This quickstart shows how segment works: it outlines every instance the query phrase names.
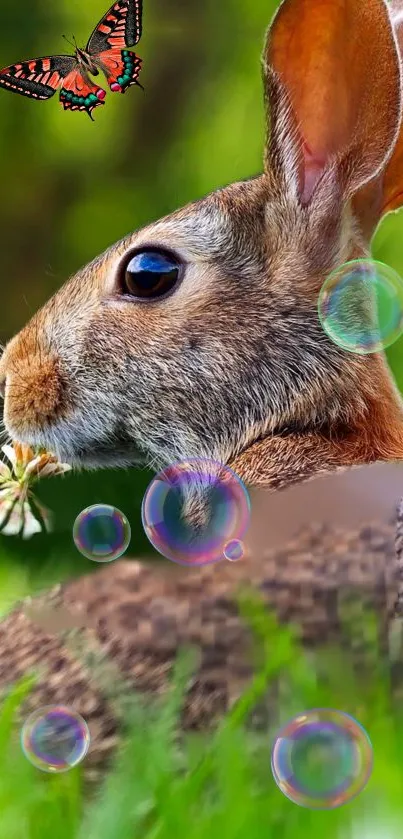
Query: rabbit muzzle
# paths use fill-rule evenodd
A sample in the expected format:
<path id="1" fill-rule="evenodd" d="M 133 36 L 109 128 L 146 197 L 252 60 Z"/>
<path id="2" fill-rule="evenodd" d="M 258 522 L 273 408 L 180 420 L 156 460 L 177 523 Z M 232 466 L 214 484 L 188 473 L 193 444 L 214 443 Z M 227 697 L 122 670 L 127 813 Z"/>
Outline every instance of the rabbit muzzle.
<path id="1" fill-rule="evenodd" d="M 38 328 L 34 331 L 25 330 L 9 343 L 0 361 L 0 386 L 4 401 L 4 422 L 6 430 L 10 437 L 35 447 L 43 447 L 53 452 L 59 457 L 72 465 L 93 468 L 112 466 L 126 466 L 143 460 L 141 453 L 131 439 L 127 438 L 120 423 L 111 430 L 103 416 L 97 421 L 97 413 L 87 397 L 87 408 L 77 403 L 74 384 L 64 371 L 60 356 L 38 341 Z"/>
<path id="2" fill-rule="evenodd" d="M 57 358 L 51 355 L 43 356 L 32 347 L 26 347 L 27 351 L 22 358 L 19 345 L 15 341 L 11 341 L 0 362 L 0 377 L 2 392 L 5 401 L 4 408 L 4 417 L 7 429 L 11 435 L 17 438 L 28 435 L 30 430 L 38 425 L 45 426 L 51 422 L 64 408 L 64 392 L 63 382 L 58 365 Z"/>

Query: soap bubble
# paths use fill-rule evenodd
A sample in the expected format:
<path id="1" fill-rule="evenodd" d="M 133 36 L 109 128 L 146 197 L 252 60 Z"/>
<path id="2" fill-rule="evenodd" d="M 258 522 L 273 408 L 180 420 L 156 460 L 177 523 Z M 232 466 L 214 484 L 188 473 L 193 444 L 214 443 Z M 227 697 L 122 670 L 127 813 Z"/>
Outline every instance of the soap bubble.
<path id="1" fill-rule="evenodd" d="M 130 524 L 122 512 L 112 506 L 100 504 L 95 504 L 83 510 L 76 519 L 73 528 L 73 538 L 76 546 L 82 555 L 89 559 L 99 562 L 107 562 L 117 559 L 125 552 L 130 542 L 131 534 Z"/>
<path id="2" fill-rule="evenodd" d="M 232 561 L 236 561 L 242 558 L 244 554 L 244 545 L 239 539 L 235 539 L 228 542 L 224 547 L 224 556 L 227 560 Z"/>
<path id="3" fill-rule="evenodd" d="M 169 466 L 155 477 L 147 489 L 142 503 L 142 519 L 145 532 L 152 545 L 165 557 L 179 564 L 193 566 L 205 565 L 223 559 L 225 546 L 232 540 L 239 540 L 244 534 L 249 524 L 250 504 L 248 492 L 240 479 L 229 467 L 211 460 L 193 459 Z"/>
<path id="4" fill-rule="evenodd" d="M 35 767 L 49 773 L 57 773 L 64 772 L 81 762 L 87 753 L 90 742 L 90 736 L 87 724 L 80 715 L 67 707 L 55 705 L 42 707 L 31 714 L 25 722 L 21 734 L 21 746 L 26 757 Z"/>
<path id="5" fill-rule="evenodd" d="M 321 289 L 318 302 L 319 319 L 325 332 L 333 342 L 343 349 L 354 353 L 363 355 L 381 351 L 395 342 L 403 333 L 403 280 L 392 268 L 378 261 L 367 259 L 349 261 L 336 269 L 326 280 Z"/>
<path id="6" fill-rule="evenodd" d="M 272 751 L 271 765 L 274 778 L 281 791 L 296 804 L 313 809 L 333 809 L 348 802 L 364 788 L 371 774 L 373 757 L 372 747 L 368 736 L 360 724 L 348 714 L 332 709 L 320 708 L 306 711 L 290 720 L 277 734 Z"/>

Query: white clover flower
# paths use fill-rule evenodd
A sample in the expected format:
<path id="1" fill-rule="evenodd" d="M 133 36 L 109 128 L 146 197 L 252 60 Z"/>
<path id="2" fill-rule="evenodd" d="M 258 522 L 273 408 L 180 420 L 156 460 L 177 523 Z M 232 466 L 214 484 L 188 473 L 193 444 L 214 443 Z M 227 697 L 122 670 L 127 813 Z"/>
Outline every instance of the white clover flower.
<path id="1" fill-rule="evenodd" d="M 34 483 L 41 478 L 65 473 L 72 468 L 67 464 L 60 463 L 55 456 L 45 451 L 35 452 L 28 446 L 15 442 L 11 445 L 4 445 L 1 449 L 8 462 L 0 461 L 0 531 L 5 535 L 19 535 L 26 540 L 39 531 L 51 531 L 51 513 L 38 499 L 33 493 L 31 488 Z"/>

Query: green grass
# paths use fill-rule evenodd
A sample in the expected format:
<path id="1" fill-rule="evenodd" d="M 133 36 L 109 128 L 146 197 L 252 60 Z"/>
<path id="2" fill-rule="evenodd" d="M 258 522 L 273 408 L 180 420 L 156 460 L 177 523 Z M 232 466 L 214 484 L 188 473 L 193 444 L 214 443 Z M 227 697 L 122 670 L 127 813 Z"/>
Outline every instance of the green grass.
<path id="1" fill-rule="evenodd" d="M 279 627 L 256 601 L 244 600 L 241 607 L 256 637 L 257 673 L 240 699 L 212 735 L 178 737 L 178 721 L 185 688 L 192 670 L 192 656 L 185 652 L 179 656 L 171 689 L 164 699 L 149 705 L 134 697 L 128 712 L 125 740 L 111 770 L 96 793 L 89 797 L 82 779 L 83 765 L 61 775 L 50 776 L 35 769 L 24 757 L 19 744 L 18 708 L 33 684 L 27 679 L 16 686 L 4 701 L 0 714 L 0 836 L 9 839 L 203 839 L 259 839 L 263 836 L 284 839 L 307 839 L 342 837 L 397 839 L 401 834 L 403 775 L 403 710 L 392 700 L 388 673 L 377 650 L 373 624 L 359 620 L 351 629 L 373 638 L 366 667 L 356 678 L 346 655 L 331 649 L 314 656 L 302 652 L 291 629 Z M 270 754 L 273 735 L 279 725 L 299 711 L 318 706 L 341 709 L 355 716 L 367 730 L 374 747 L 374 771 L 365 790 L 354 800 L 337 809 L 326 811 L 307 810 L 292 803 L 278 790 L 270 770 Z M 280 711 L 269 729 L 253 730 L 246 724 L 257 702 L 275 688 Z"/>

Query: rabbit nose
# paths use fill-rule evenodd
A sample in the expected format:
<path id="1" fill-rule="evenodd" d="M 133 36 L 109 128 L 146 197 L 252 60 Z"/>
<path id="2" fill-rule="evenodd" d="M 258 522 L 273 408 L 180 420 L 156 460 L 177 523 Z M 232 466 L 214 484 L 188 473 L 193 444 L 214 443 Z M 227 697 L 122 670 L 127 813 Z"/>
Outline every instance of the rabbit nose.
<path id="1" fill-rule="evenodd" d="M 6 428 L 13 427 L 13 436 L 22 440 L 24 433 L 38 429 L 53 422 L 65 407 L 64 390 L 64 383 L 61 378 L 58 359 L 54 355 L 50 355 L 43 347 L 38 347 L 38 330 L 26 330 L 11 341 L 0 359 L 0 393 L 7 391 L 4 406 L 4 419 Z"/>
<path id="2" fill-rule="evenodd" d="M 6 382 L 6 377 L 5 356 L 6 354 L 4 348 L 0 353 L 0 396 L 4 398 L 5 394 Z"/>
<path id="3" fill-rule="evenodd" d="M 0 353 L 0 395 L 3 399 L 5 396 L 6 382 L 6 378 L 5 355 L 4 351 Z"/>

